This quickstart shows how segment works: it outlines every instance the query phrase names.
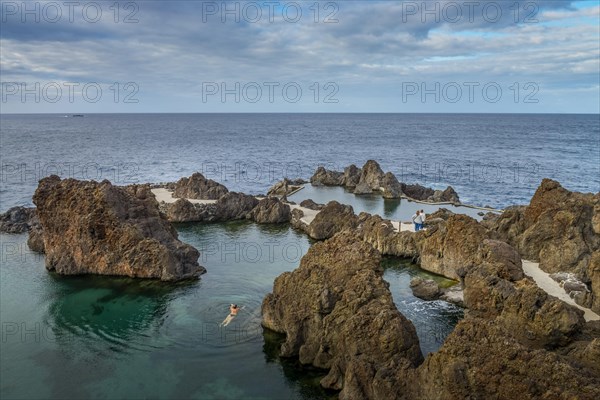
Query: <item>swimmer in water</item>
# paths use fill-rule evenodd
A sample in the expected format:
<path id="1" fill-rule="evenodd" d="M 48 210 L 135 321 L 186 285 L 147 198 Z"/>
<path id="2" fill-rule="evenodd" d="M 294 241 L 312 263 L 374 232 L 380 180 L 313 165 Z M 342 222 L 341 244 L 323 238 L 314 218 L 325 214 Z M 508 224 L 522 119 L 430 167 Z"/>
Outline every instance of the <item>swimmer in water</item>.
<path id="1" fill-rule="evenodd" d="M 234 304 L 230 304 L 229 310 L 230 312 L 229 314 L 220 325 L 221 327 L 226 326 L 228 326 L 233 319 L 237 316 L 238 311 L 239 311 L 245 307 L 239 307 L 238 305 Z"/>

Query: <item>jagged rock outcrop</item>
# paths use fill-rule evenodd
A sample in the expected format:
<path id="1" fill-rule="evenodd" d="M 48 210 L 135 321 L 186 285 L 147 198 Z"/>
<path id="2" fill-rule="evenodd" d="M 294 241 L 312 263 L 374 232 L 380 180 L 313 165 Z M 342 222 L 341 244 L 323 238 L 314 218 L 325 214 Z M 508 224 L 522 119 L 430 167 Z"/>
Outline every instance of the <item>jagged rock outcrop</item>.
<path id="1" fill-rule="evenodd" d="M 204 205 L 198 205 L 192 203 L 186 199 L 181 198 L 170 204 L 162 204 L 161 209 L 166 215 L 168 220 L 172 222 L 195 222 L 207 220 L 209 214 L 206 212 L 209 207 L 205 207 Z"/>
<path id="2" fill-rule="evenodd" d="M 228 189 L 223 185 L 211 179 L 207 179 L 200 173 L 194 173 L 191 177 L 187 178 L 186 177 L 182 178 L 177 182 L 175 183 L 174 188 L 173 197 L 188 199 L 209 200 L 216 200 L 227 193 L 228 193 Z"/>
<path id="3" fill-rule="evenodd" d="M 268 197 L 259 201 L 257 205 L 252 209 L 248 215 L 248 218 L 258 223 L 265 224 L 269 224 L 289 222 L 291 219 L 291 211 L 289 206 L 278 199 L 273 197 Z"/>
<path id="4" fill-rule="evenodd" d="M 285 177 L 283 180 L 276 183 L 267 191 L 267 196 L 286 196 L 296 191 L 302 187 L 302 185 L 306 183 L 305 181 L 301 179 L 291 180 Z"/>
<path id="5" fill-rule="evenodd" d="M 419 251 L 418 244 L 419 236 L 407 231 L 403 232 L 395 232 L 394 228 L 389 220 L 386 220 L 377 215 L 371 215 L 367 213 L 361 213 L 358 217 L 358 223 L 357 234 L 364 241 L 370 244 L 383 255 L 389 255 L 406 258 L 410 258 L 416 261 L 419 255 Z"/>
<path id="6" fill-rule="evenodd" d="M 412 199 L 417 200 L 424 201 L 432 198 L 435 193 L 434 189 L 424 187 L 424 186 L 416 184 L 409 184 L 401 183 L 401 189 L 404 195 Z"/>
<path id="7" fill-rule="evenodd" d="M 308 231 L 307 232 L 311 238 L 319 240 L 327 239 L 332 237 L 337 233 L 347 229 L 352 229 L 356 227 L 358 222 L 358 219 L 354 212 L 352 207 L 348 205 L 343 205 L 336 201 L 331 201 L 318 213 L 308 227 Z"/>
<path id="8" fill-rule="evenodd" d="M 510 399 L 536 399 L 540 398 L 565 399 L 577 398 L 590 400 L 600 396 L 600 368 L 584 366 L 588 356 L 583 355 L 586 350 L 593 352 L 598 343 L 600 330 L 590 335 L 581 333 L 585 327 L 581 311 L 547 295 L 523 274 L 520 264 L 520 257 L 516 250 L 505 243 L 487 240 L 483 242 L 478 252 L 478 265 L 467 272 L 465 279 L 465 301 L 470 310 L 468 316 L 459 323 L 438 352 L 429 356 L 415 372 L 413 384 L 406 389 L 414 391 L 404 398 L 427 399 L 485 398 Z"/>
<path id="9" fill-rule="evenodd" d="M 396 309 L 387 283 L 382 279 L 383 271 L 380 266 L 380 256 L 377 251 L 348 232 L 343 232 L 326 241 L 315 244 L 302 259 L 299 267 L 295 271 L 282 274 L 275 281 L 273 292 L 265 297 L 262 306 L 262 323 L 264 327 L 287 335 L 280 351 L 283 357 L 299 357 L 301 363 L 329 370 L 328 375 L 321 380 L 321 385 L 327 388 L 341 390 L 340 399 L 360 399 L 379 398 L 380 385 L 387 378 L 377 372 L 393 366 L 397 367 L 414 368 L 423 361 L 414 326 Z"/>
<path id="10" fill-rule="evenodd" d="M 62 180 L 55 175 L 41 180 L 32 200 L 36 204 L 43 235 L 46 269 L 62 274 L 89 274 L 118 275 L 143 278 L 155 278 L 170 281 L 196 277 L 206 270 L 198 264 L 199 253 L 195 248 L 178 240 L 176 231 L 159 211 L 157 203 L 148 185 L 133 185 L 126 187 L 113 186 L 110 182 L 80 181 L 73 179 Z"/>
<path id="11" fill-rule="evenodd" d="M 354 188 L 353 193 L 356 195 L 372 194 L 373 193 L 373 189 L 371 188 L 367 182 L 359 182 Z"/>
<path id="12" fill-rule="evenodd" d="M 395 199 L 405 196 L 415 200 L 433 202 L 448 202 L 454 204 L 461 204 L 458 195 L 452 187 L 448 186 L 444 191 L 431 189 L 417 184 L 408 184 L 399 182 L 396 176 L 392 172 L 384 173 L 379 164 L 373 160 L 368 160 L 362 168 L 358 168 L 353 164 L 345 168 L 344 173 L 340 172 L 327 170 L 323 167 L 319 167 L 311 179 L 311 183 L 316 186 L 320 185 L 333 186 L 342 186 L 350 190 L 357 195 L 372 194 L 370 193 L 378 192 L 382 194 L 384 198 L 390 198 Z"/>
<path id="13" fill-rule="evenodd" d="M 361 175 L 361 169 L 357 167 L 353 164 L 352 164 L 344 169 L 344 178 L 343 185 L 348 188 L 351 189 L 357 186 L 359 183 Z"/>
<path id="14" fill-rule="evenodd" d="M 31 221 L 36 217 L 36 209 L 31 207 L 16 206 L 11 208 L 4 213 L 0 214 L 0 232 L 13 234 L 22 233 L 29 231 L 31 225 Z"/>
<path id="15" fill-rule="evenodd" d="M 460 214 L 456 214 L 449 217 L 445 223 L 441 223 L 426 231 L 421 231 L 416 234 L 418 242 L 421 268 L 452 279 L 459 280 L 471 268 L 476 265 L 477 260 L 475 256 L 480 245 L 487 236 L 486 230 L 473 218 Z"/>
<path id="16" fill-rule="evenodd" d="M 420 233 L 396 232 L 390 221 L 364 213 L 360 214 L 350 230 L 344 228 L 329 243 L 342 236 L 358 235 L 354 246 L 360 247 L 366 242 L 383 254 L 419 258 L 423 268 L 461 281 L 464 291 L 464 304 L 470 309 L 466 318 L 460 322 L 439 351 L 431 355 L 418 367 L 404 359 L 386 363 L 381 361 L 370 367 L 349 363 L 344 368 L 330 361 L 332 353 L 329 342 L 309 342 L 308 350 L 303 347 L 307 337 L 326 337 L 340 329 L 318 324 L 325 320 L 303 314 L 291 318 L 291 311 L 272 305 L 290 303 L 298 290 L 296 282 L 303 281 L 314 291 L 309 293 L 313 305 L 291 303 L 290 309 L 312 309 L 314 314 L 332 309 L 329 285 L 333 278 L 312 269 L 303 271 L 297 281 L 282 277 L 271 297 L 266 298 L 266 325 L 292 336 L 283 347 L 283 355 L 298 355 L 302 361 L 329 369 L 330 373 L 322 382 L 325 387 L 342 390 L 339 398 L 406 399 L 428 399 L 485 398 L 509 399 L 518 398 L 596 399 L 600 394 L 600 366 L 594 356 L 600 354 L 600 323 L 590 322 L 586 324 L 581 311 L 547 294 L 523 273 L 520 253 L 509 244 L 490 237 L 498 237 L 493 228 L 499 218 L 491 215 L 487 224 L 480 224 L 472 218 L 442 210 L 429 216 L 440 220 L 428 230 Z M 339 244 L 325 249 L 318 271 L 328 264 L 337 265 L 347 259 L 339 250 Z M 600 253 L 593 252 L 587 277 L 597 284 L 600 277 Z M 341 285 L 343 295 L 369 292 L 370 281 L 361 291 Z M 440 294 L 432 284 L 432 289 L 422 297 L 434 298 Z M 458 284 L 454 291 L 463 295 Z M 323 356 L 327 363 L 319 363 Z M 344 214 L 339 210 L 332 215 Z M 331 226 L 342 225 L 338 221 Z"/>
<path id="17" fill-rule="evenodd" d="M 344 186 L 344 173 L 340 172 L 333 171 L 327 170 L 320 165 L 310 180 L 311 184 L 315 186 Z"/>
<path id="18" fill-rule="evenodd" d="M 434 194 L 428 200 L 438 203 L 447 202 L 454 204 L 460 204 L 459 196 L 454 189 L 449 185 L 444 191 L 438 190 L 434 191 Z"/>
<path id="19" fill-rule="evenodd" d="M 308 200 L 303 200 L 300 204 L 301 207 L 309 209 L 318 211 L 322 210 L 325 206 L 324 204 L 320 204 L 315 202 L 311 199 L 306 199 Z"/>
<path id="20" fill-rule="evenodd" d="M 357 187 L 364 185 L 369 188 L 373 191 L 379 191 L 383 185 L 384 173 L 380 166 L 376 161 L 372 160 L 368 160 L 362 168 L 360 178 Z"/>
<path id="21" fill-rule="evenodd" d="M 381 182 L 381 190 L 383 198 L 393 199 L 397 199 L 401 198 L 403 194 L 402 190 L 402 186 L 393 173 L 389 172 L 384 175 L 384 176 Z"/>
<path id="22" fill-rule="evenodd" d="M 216 221 L 227 221 L 243 219 L 247 218 L 247 216 L 258 204 L 260 201 L 253 196 L 235 192 L 230 192 L 219 198 L 215 206 Z"/>
<path id="23" fill-rule="evenodd" d="M 513 336 L 513 331 L 494 319 L 468 317 L 460 321 L 439 351 L 429 356 L 421 367 L 416 371 L 414 380 L 407 379 L 407 374 L 399 372 L 394 383 L 398 382 L 396 388 L 405 392 L 395 398 L 407 399 L 440 400 L 469 399 L 499 399 L 503 400 L 522 399 L 552 399 L 565 400 L 570 399 L 593 400 L 600 396 L 600 380 L 590 367 L 582 368 L 581 362 L 573 357 L 566 357 L 557 352 L 534 348 L 521 342 Z M 587 347 L 594 342 L 587 341 Z"/>
<path id="24" fill-rule="evenodd" d="M 44 253 L 44 244 L 43 231 L 38 219 L 38 222 L 34 224 L 30 227 L 29 234 L 27 242 L 28 247 L 33 251 L 40 253 Z"/>
<path id="25" fill-rule="evenodd" d="M 518 249 L 523 258 L 539 262 L 542 269 L 547 272 L 572 272 L 583 282 L 590 286 L 591 296 L 585 296 L 584 306 L 594 305 L 593 310 L 599 313 L 600 286 L 592 284 L 594 270 L 592 259 L 594 252 L 600 251 L 600 194 L 587 194 L 571 192 L 563 188 L 558 182 L 548 179 L 544 179 L 527 207 L 516 207 L 508 209 L 501 216 L 489 218 L 484 224 L 490 229 L 493 237 L 506 241 Z"/>

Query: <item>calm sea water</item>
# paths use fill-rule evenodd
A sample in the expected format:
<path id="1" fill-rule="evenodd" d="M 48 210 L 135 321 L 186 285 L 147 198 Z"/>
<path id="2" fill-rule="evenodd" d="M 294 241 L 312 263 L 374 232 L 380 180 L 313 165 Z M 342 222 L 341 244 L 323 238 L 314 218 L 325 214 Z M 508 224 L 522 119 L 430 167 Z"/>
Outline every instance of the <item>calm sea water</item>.
<path id="1" fill-rule="evenodd" d="M 544 176 L 556 179 L 571 190 L 599 191 L 600 139 L 598 116 L 532 115 L 277 115 L 88 115 L 81 119 L 54 115 L 0 115 L 1 141 L 0 212 L 20 204 L 29 205 L 39 178 L 52 174 L 83 179 L 108 179 L 118 184 L 171 181 L 198 171 L 227 185 L 232 190 L 263 194 L 272 183 L 284 177 L 310 177 L 318 165 L 340 170 L 351 162 L 360 165 L 372 158 L 404 180 L 438 188 L 453 185 L 464 202 L 498 207 L 527 202 Z M 175 284 L 106 277 L 62 277 L 45 271 L 42 257 L 28 251 L 25 235 L 1 235 L 0 291 L 1 341 L 0 398 L 91 398 L 312 399 L 332 397 L 317 385 L 324 372 L 300 367 L 294 360 L 278 359 L 276 350 L 281 338 L 260 328 L 260 303 L 272 287 L 275 276 L 294 269 L 311 244 L 306 236 L 285 226 L 262 226 L 246 223 L 177 226 L 182 240 L 198 248 L 202 254 L 200 262 L 209 270 L 198 282 Z M 423 352 L 436 351 L 462 315 L 461 309 L 443 302 L 425 302 L 413 297 L 408 284 L 414 275 L 430 276 L 415 266 L 394 258 L 384 259 L 385 274 L 398 309 L 415 323 Z M 378 196 L 355 197 L 338 188 L 315 189 L 307 187 L 296 200 L 312 196 L 317 202 L 336 198 L 354 206 L 356 211 L 367 211 L 403 220 L 417 206 L 407 202 L 385 201 Z M 228 328 L 218 327 L 232 301 L 246 307 Z M 435 276 L 444 286 L 450 282 Z"/>
<path id="2" fill-rule="evenodd" d="M 0 115 L 2 180 L 0 212 L 15 204 L 31 204 L 31 196 L 40 178 L 53 173 L 68 177 L 100 180 L 107 179 L 119 183 L 172 181 L 199 171 L 234 190 L 257 194 L 265 192 L 272 183 L 284 176 L 309 178 L 319 164 L 338 169 L 353 163 L 360 166 L 369 159 L 377 159 L 385 171 L 392 171 L 402 180 L 436 188 L 455 187 L 463 202 L 498 207 L 528 202 L 543 177 L 555 178 L 572 191 L 600 191 L 600 123 L 598 115 L 489 115 L 467 114 L 149 114 L 99 114 L 76 118 L 59 115 Z"/>
<path id="3" fill-rule="evenodd" d="M 0 306 L 2 326 L 0 398 L 153 398 L 240 399 L 319 399 L 333 396 L 318 387 L 324 372 L 299 366 L 296 361 L 277 358 L 277 349 L 282 337 L 265 331 L 260 327 L 260 305 L 265 295 L 272 290 L 273 280 L 283 272 L 293 270 L 310 245 L 308 237 L 285 226 L 264 226 L 243 222 L 211 225 L 179 225 L 180 238 L 202 250 L 201 262 L 209 270 L 200 281 L 180 284 L 165 284 L 160 282 L 95 276 L 63 277 L 45 271 L 42 257 L 30 252 L 26 245 L 26 235 L 0 235 L 3 251 L 0 272 Z M 436 351 L 462 315 L 462 309 L 442 302 L 426 302 L 414 297 L 409 288 L 410 277 L 417 275 L 430 276 L 414 266 L 393 258 L 384 260 L 385 275 L 399 310 L 414 321 L 424 353 Z M 238 317 L 226 329 L 218 326 L 226 316 L 231 302 L 244 306 Z M 450 282 L 435 276 L 443 284 Z"/>

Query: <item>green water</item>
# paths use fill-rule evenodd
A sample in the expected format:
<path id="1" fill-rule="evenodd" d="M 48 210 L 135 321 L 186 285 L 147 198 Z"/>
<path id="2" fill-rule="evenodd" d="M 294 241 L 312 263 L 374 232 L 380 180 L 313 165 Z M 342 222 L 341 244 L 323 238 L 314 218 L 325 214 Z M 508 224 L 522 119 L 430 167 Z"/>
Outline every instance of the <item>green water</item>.
<path id="1" fill-rule="evenodd" d="M 263 330 L 260 325 L 260 306 L 263 298 L 272 288 L 274 278 L 283 272 L 293 270 L 310 246 L 308 237 L 285 226 L 262 226 L 244 222 L 212 225 L 181 225 L 177 227 L 182 240 L 202 250 L 201 263 L 209 270 L 199 281 L 175 284 L 99 276 L 65 277 L 47 272 L 43 265 L 43 257 L 27 250 L 26 235 L 1 235 L 2 257 L 0 272 L 0 318 L 2 323 L 0 394 L 1 398 L 177 398 L 222 399 L 311 399 L 335 397 L 321 389 L 318 383 L 324 372 L 302 367 L 294 360 L 282 360 L 277 357 L 277 349 L 282 337 Z M 441 302 L 427 303 L 413 297 L 408 286 L 410 276 L 424 272 L 397 259 L 386 259 L 386 276 L 399 309 L 416 324 L 424 352 L 436 350 L 462 314 L 462 310 Z M 226 316 L 231 302 L 245 307 L 227 329 L 218 326 Z"/>

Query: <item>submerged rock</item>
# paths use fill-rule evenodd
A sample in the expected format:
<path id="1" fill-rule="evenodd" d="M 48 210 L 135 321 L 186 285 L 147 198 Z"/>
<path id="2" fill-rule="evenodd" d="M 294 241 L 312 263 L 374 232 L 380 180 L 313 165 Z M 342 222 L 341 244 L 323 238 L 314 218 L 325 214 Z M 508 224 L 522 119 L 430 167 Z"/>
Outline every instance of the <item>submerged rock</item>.
<path id="1" fill-rule="evenodd" d="M 223 185 L 215 181 L 205 178 L 201 173 L 194 173 L 190 178 L 181 178 L 176 184 L 175 182 L 173 196 L 175 197 L 187 199 L 210 200 L 216 200 L 227 193 L 228 193 L 228 189 Z"/>
<path id="2" fill-rule="evenodd" d="M 358 399 L 383 398 L 378 395 L 381 378 L 375 375 L 384 368 L 392 366 L 414 368 L 423 361 L 414 326 L 395 307 L 388 285 L 383 279 L 379 253 L 370 246 L 349 232 L 343 232 L 326 241 L 313 245 L 302 259 L 298 269 L 280 275 L 275 281 L 273 292 L 265 297 L 262 306 L 262 323 L 264 327 L 287 335 L 279 353 L 285 357 L 299 357 L 301 363 L 327 369 L 330 373 L 320 381 L 324 387 L 341 391 L 340 399 Z"/>
<path id="3" fill-rule="evenodd" d="M 126 187 L 113 186 L 110 182 L 79 181 L 74 179 L 62 180 L 55 175 L 41 180 L 33 198 L 37 208 L 43 235 L 46 269 L 65 275 L 87 274 L 118 275 L 143 278 L 156 278 L 167 281 L 196 277 L 206 271 L 198 263 L 199 253 L 195 248 L 178 240 L 176 231 L 159 211 L 157 203 L 148 185 L 134 185 Z"/>

